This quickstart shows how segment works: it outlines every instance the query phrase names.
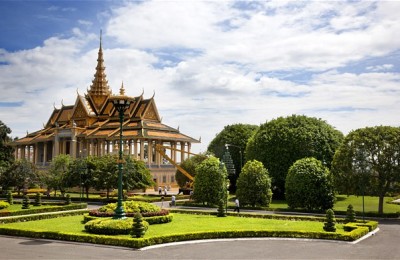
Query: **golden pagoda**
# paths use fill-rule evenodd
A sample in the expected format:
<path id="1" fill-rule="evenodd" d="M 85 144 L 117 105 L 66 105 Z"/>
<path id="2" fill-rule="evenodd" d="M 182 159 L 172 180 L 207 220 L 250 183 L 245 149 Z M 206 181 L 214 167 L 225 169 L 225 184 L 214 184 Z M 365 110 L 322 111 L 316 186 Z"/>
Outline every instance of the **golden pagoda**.
<path id="1" fill-rule="evenodd" d="M 48 121 L 41 130 L 28 134 L 12 143 L 15 149 L 15 158 L 28 160 L 45 169 L 54 157 L 60 154 L 67 154 L 74 158 L 90 156 L 100 156 L 108 154 L 117 154 L 119 149 L 119 134 L 120 126 L 118 113 L 111 102 L 113 96 L 106 77 L 101 38 L 97 61 L 96 72 L 90 88 L 84 96 L 78 94 L 74 105 L 65 106 L 63 103 L 60 109 L 55 107 Z M 191 144 L 200 142 L 200 141 L 183 134 L 178 130 L 162 123 L 154 99 L 154 94 L 150 99 L 145 99 L 142 92 L 141 96 L 127 97 L 132 101 L 124 114 L 123 129 L 123 147 L 124 153 L 138 159 L 143 160 L 151 171 L 154 179 L 158 185 L 176 186 L 175 175 L 176 167 L 162 157 L 161 153 L 157 152 L 156 146 L 170 148 L 168 156 L 174 161 L 182 161 L 190 154 Z M 125 90 L 122 83 L 119 95 L 125 95 Z"/>

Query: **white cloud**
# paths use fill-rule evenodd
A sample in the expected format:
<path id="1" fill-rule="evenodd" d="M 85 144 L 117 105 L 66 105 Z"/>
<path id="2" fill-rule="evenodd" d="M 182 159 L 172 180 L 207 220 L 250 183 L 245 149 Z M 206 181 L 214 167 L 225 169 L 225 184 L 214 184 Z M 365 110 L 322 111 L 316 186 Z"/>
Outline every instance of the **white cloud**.
<path id="1" fill-rule="evenodd" d="M 202 136 L 203 144 L 193 146 L 194 151 L 204 151 L 211 140 L 226 124 L 241 123 L 259 124 L 276 117 L 294 114 L 305 114 L 322 118 L 344 132 L 360 127 L 383 124 L 398 125 L 400 75 L 397 66 L 385 60 L 387 55 L 399 50 L 400 38 L 394 37 L 400 29 L 399 17 L 400 3 L 386 2 L 284 2 L 280 1 L 266 2 L 194 1 L 148 1 L 144 2 L 129 2 L 110 13 L 103 37 L 103 44 L 107 78 L 115 94 L 123 81 L 128 95 L 139 96 L 144 88 L 145 97 L 151 97 L 155 91 L 155 97 L 163 122 L 174 127 L 180 126 L 182 132 L 196 138 Z M 24 102 L 23 107 L 14 107 L 0 110 L 0 118 L 14 130 L 13 135 L 23 136 L 26 130 L 38 130 L 51 114 L 53 101 L 59 107 L 62 98 L 65 105 L 75 102 L 77 87 L 82 95 L 90 85 L 96 66 L 97 48 L 88 48 L 98 39 L 97 35 L 87 34 L 83 28 L 71 28 L 74 38 L 64 39 L 54 37 L 47 39 L 41 47 L 10 53 L 0 48 L 0 91 L 8 94 L 0 97 L 0 102 Z M 364 65 L 365 72 L 352 72 L 353 61 L 359 63 L 376 56 L 379 65 Z M 80 23 L 85 27 L 91 23 L 83 17 Z"/>

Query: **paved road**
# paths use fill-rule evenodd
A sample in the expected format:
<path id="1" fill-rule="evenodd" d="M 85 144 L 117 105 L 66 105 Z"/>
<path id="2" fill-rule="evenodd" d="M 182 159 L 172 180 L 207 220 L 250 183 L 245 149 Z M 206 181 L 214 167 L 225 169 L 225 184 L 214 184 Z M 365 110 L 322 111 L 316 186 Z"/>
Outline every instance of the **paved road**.
<path id="1" fill-rule="evenodd" d="M 278 240 L 274 239 L 254 240 L 238 240 L 211 242 L 173 245 L 139 251 L 130 249 L 86 244 L 69 243 L 58 241 L 19 238 L 0 236 L 0 259 L 400 259 L 400 226 L 398 221 L 384 221 L 379 226 L 381 230 L 374 235 L 356 244 L 317 240 Z"/>

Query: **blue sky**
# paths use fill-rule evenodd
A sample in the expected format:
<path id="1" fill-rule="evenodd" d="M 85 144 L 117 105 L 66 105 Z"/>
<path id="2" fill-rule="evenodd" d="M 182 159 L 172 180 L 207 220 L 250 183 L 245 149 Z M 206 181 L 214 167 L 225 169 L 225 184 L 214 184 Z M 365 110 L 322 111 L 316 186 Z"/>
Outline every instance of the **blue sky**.
<path id="1" fill-rule="evenodd" d="M 398 112 L 400 108 L 400 37 L 396 37 L 400 29 L 400 2 L 393 1 L 187 1 L 19 1 L 1 0 L 0 5 L 0 93 L 0 119 L 14 131 L 11 135 L 21 137 L 41 128 L 51 114 L 53 108 L 75 103 L 76 93 L 84 94 L 91 83 L 95 70 L 100 29 L 103 29 L 103 44 L 107 78 L 115 94 L 123 81 L 128 95 L 137 96 L 144 90 L 144 97 L 151 97 L 155 91 L 155 98 L 164 123 L 179 128 L 183 133 L 197 138 L 202 137 L 202 144 L 194 146 L 194 151 L 205 151 L 209 142 L 225 125 L 237 123 L 259 124 L 277 117 L 298 114 L 322 118 L 345 134 L 354 129 L 377 125 L 399 125 Z"/>

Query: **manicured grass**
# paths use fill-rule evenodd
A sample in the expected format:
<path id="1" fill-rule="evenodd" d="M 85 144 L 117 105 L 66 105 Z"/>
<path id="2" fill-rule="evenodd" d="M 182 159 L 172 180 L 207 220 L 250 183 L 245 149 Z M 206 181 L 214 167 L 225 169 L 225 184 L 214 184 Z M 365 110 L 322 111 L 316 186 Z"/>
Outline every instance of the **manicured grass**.
<path id="1" fill-rule="evenodd" d="M 346 211 L 349 204 L 352 204 L 355 211 L 362 212 L 362 196 L 358 196 L 350 195 L 352 196 L 342 195 L 337 195 L 337 199 L 334 205 L 334 211 Z M 365 212 L 378 213 L 379 198 L 374 196 L 364 196 L 364 202 Z M 392 201 L 394 199 L 391 197 L 385 197 L 384 209 L 384 213 L 395 213 L 400 212 L 400 205 L 398 204 L 387 203 Z M 274 200 L 270 203 L 269 210 L 277 210 L 277 211 L 281 210 L 285 211 L 289 210 L 288 206 L 285 200 Z M 230 201 L 228 205 L 234 208 L 234 202 Z"/>
<path id="2" fill-rule="evenodd" d="M 337 200 L 334 207 L 334 210 L 342 211 L 346 211 L 349 204 L 352 204 L 355 211 L 362 212 L 362 196 L 354 196 L 338 195 Z M 379 197 L 365 196 L 364 201 L 365 212 L 378 212 Z M 383 206 L 384 213 L 393 213 L 400 212 L 400 205 L 387 203 L 390 202 L 394 199 L 390 197 L 385 197 L 385 202 Z"/>
<path id="3" fill-rule="evenodd" d="M 314 221 L 299 221 L 277 220 L 239 217 L 232 217 L 232 216 L 220 218 L 209 215 L 199 215 L 181 214 L 175 213 L 173 221 L 167 224 L 155 225 L 151 225 L 145 235 L 145 238 L 165 236 L 165 235 L 194 233 L 198 232 L 217 231 L 253 230 L 292 231 L 296 231 L 323 232 L 323 223 Z M 81 222 L 84 216 L 78 215 L 53 219 L 5 224 L 5 226 L 10 227 L 27 230 L 53 231 L 60 232 L 65 232 L 79 234 L 87 234 L 84 230 L 84 226 Z M 345 233 L 341 224 L 337 224 L 337 233 Z M 121 235 L 121 237 L 129 237 L 129 235 Z"/>

